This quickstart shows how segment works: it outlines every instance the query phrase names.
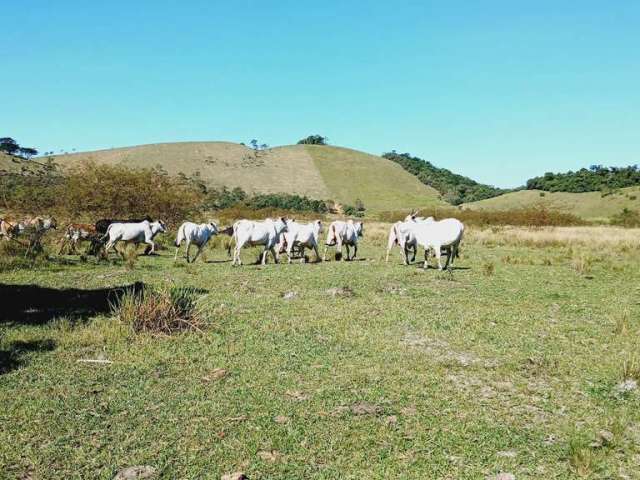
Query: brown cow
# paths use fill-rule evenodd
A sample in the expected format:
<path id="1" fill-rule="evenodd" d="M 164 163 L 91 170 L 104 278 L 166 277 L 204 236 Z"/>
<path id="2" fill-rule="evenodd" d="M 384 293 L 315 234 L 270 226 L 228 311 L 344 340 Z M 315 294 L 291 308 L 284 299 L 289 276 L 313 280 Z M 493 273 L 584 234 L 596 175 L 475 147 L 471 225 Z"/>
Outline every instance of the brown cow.
<path id="1" fill-rule="evenodd" d="M 58 254 L 61 255 L 65 247 L 68 245 L 70 246 L 70 253 L 72 254 L 76 253 L 76 248 L 81 241 L 90 241 L 96 238 L 97 232 L 95 225 L 89 224 L 71 223 L 66 226 L 64 235 L 60 243 L 60 249 Z"/>

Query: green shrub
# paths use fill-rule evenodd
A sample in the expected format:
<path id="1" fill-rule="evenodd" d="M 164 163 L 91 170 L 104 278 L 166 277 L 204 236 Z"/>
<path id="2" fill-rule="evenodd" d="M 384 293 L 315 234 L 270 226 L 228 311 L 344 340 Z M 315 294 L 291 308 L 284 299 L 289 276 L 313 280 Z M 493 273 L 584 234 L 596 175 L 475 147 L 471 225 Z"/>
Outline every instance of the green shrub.
<path id="1" fill-rule="evenodd" d="M 640 226 L 640 212 L 626 208 L 624 208 L 621 212 L 615 215 L 611 218 L 610 223 L 613 225 L 621 226 L 627 228 L 632 228 Z"/>

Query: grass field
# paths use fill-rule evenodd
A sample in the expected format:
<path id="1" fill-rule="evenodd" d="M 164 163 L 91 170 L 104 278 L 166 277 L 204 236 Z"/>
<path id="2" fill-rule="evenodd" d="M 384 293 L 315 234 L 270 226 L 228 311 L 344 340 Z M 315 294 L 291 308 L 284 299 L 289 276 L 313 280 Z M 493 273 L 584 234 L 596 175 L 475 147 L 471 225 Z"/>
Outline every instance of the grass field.
<path id="1" fill-rule="evenodd" d="M 514 209 L 544 207 L 548 209 L 574 214 L 584 219 L 605 221 L 614 215 L 618 214 L 625 208 L 632 210 L 640 210 L 640 187 L 629 187 L 621 189 L 615 193 L 603 196 L 601 192 L 570 193 L 566 192 L 543 192 L 536 190 L 525 190 L 509 193 L 489 199 L 462 205 L 465 208 L 481 210 L 509 210 Z"/>
<path id="2" fill-rule="evenodd" d="M 373 212 L 402 208 L 410 205 L 421 207 L 443 204 L 435 190 L 422 184 L 413 176 L 394 163 L 381 157 L 339 147 L 294 145 L 273 148 L 257 153 L 243 145 L 227 142 L 183 142 L 146 145 L 61 155 L 52 157 L 61 165 L 68 166 L 82 160 L 90 159 L 99 163 L 122 164 L 134 167 L 153 167 L 159 164 L 174 176 L 180 172 L 190 175 L 199 172 L 202 179 L 211 186 L 232 188 L 238 186 L 250 193 L 294 193 L 322 200 L 333 200 L 341 203 L 352 204 L 358 198 L 364 201 L 366 207 Z"/>
<path id="3" fill-rule="evenodd" d="M 454 275 L 402 266 L 397 251 L 389 264 L 383 263 L 386 224 L 367 227 L 358 262 L 231 267 L 222 249 L 208 250 L 206 263 L 174 264 L 171 250 L 153 258 L 140 258 L 132 271 L 114 258 L 111 265 L 69 257 L 36 264 L 33 269 L 6 269 L 0 273 L 0 361 L 0 470 L 3 478 L 113 478 L 119 469 L 133 465 L 152 465 L 162 478 L 219 478 L 226 473 L 243 470 L 250 479 L 265 478 L 492 478 L 503 471 L 522 478 L 637 478 L 640 467 L 640 395 L 637 390 L 623 391 L 621 381 L 640 379 L 638 350 L 640 274 L 637 240 L 602 227 L 597 231 L 522 230 L 519 238 L 504 229 L 469 231 Z M 209 326 L 202 331 L 163 336 L 136 333 L 119 321 L 104 302 L 108 291 L 136 282 L 152 286 L 184 285 L 202 289 L 199 305 Z M 575 237 L 609 237 L 607 245 L 574 244 Z M 23 286 L 30 284 L 32 297 L 19 295 Z M 80 362 L 87 359 L 110 360 L 106 365 Z M 245 261 L 253 260 L 256 252 L 244 251 Z"/>

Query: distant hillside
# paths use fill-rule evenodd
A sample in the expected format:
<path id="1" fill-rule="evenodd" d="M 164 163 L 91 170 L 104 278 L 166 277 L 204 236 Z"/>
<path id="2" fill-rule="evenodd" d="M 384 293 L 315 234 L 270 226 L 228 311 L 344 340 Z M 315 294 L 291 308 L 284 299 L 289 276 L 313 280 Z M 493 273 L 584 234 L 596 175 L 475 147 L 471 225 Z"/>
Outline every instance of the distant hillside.
<path id="1" fill-rule="evenodd" d="M 418 157 L 414 157 L 407 153 L 399 154 L 394 151 L 382 155 L 383 157 L 399 164 L 406 170 L 417 177 L 423 183 L 437 190 L 442 196 L 444 200 L 454 205 L 458 205 L 467 202 L 476 201 L 498 196 L 509 191 L 494 187 L 489 185 L 481 184 L 467 177 L 454 173 L 449 170 L 437 167 L 429 162 Z"/>
<path id="2" fill-rule="evenodd" d="M 217 188 L 225 187 L 230 188 L 239 187 L 251 194 L 260 193 L 293 193 L 323 200 L 333 200 L 345 204 L 353 204 L 357 198 L 362 201 L 369 212 L 440 205 L 444 204 L 438 192 L 422 183 L 395 163 L 381 157 L 340 147 L 307 145 L 296 145 L 279 147 L 257 152 L 243 145 L 225 142 L 185 142 L 147 145 L 53 156 L 54 160 L 65 168 L 79 161 L 90 159 L 99 163 L 124 164 L 133 167 L 153 167 L 159 165 L 172 175 L 183 173 L 190 176 L 196 174 L 209 186 Z"/>
<path id="3" fill-rule="evenodd" d="M 539 190 L 522 190 L 509 193 L 493 198 L 471 203 L 467 203 L 461 206 L 465 209 L 480 210 L 504 210 L 542 207 L 568 213 L 571 213 L 588 220 L 605 220 L 619 213 L 625 208 L 632 210 L 640 210 L 640 187 L 628 187 L 610 194 L 598 192 L 572 193 L 564 192 L 543 192 Z"/>

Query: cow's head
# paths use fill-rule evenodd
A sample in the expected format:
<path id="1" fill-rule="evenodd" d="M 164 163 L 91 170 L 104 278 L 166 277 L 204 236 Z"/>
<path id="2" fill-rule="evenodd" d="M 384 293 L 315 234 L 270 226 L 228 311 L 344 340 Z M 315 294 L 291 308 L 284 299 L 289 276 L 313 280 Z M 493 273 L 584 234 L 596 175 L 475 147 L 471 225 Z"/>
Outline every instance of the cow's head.
<path id="1" fill-rule="evenodd" d="M 284 217 L 280 217 L 274 221 L 274 223 L 277 233 L 280 233 L 285 232 L 288 230 L 287 223 L 287 219 Z"/>
<path id="2" fill-rule="evenodd" d="M 362 237 L 363 236 L 364 228 L 364 223 L 361 221 L 359 221 L 354 223 L 354 226 L 358 237 Z"/>
<path id="3" fill-rule="evenodd" d="M 162 220 L 158 220 L 158 221 L 153 222 L 152 227 L 157 233 L 165 233 L 166 231 L 166 225 Z"/>
<path id="4" fill-rule="evenodd" d="M 314 228 L 317 229 L 318 234 L 323 232 L 323 225 L 321 221 L 319 219 L 312 223 L 314 223 Z"/>
<path id="5" fill-rule="evenodd" d="M 210 231 L 214 234 L 218 234 L 218 228 L 217 224 L 213 221 L 211 221 L 208 223 L 208 227 Z"/>

